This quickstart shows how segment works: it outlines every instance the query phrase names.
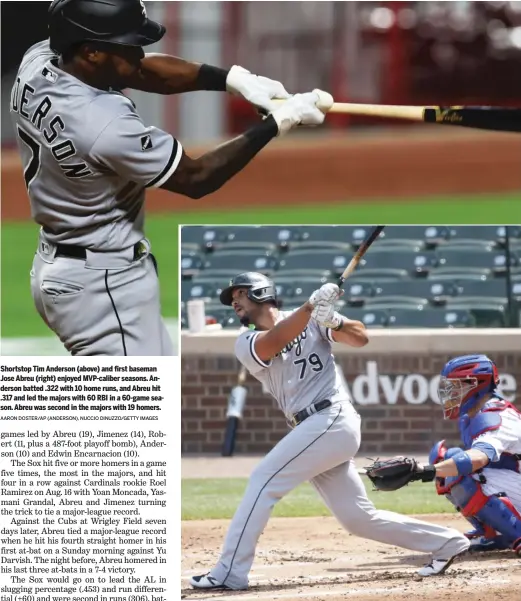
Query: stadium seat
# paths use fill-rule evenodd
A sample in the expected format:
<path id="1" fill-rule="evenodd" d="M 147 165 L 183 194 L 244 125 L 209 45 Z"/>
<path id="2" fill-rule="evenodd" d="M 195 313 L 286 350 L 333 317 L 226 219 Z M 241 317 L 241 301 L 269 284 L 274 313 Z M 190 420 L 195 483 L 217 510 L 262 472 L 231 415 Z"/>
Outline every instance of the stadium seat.
<path id="1" fill-rule="evenodd" d="M 371 270 L 388 270 L 390 274 L 394 270 L 397 274 L 404 271 L 411 276 L 416 277 L 426 276 L 431 269 L 436 266 L 436 257 L 433 251 L 414 252 L 410 250 L 400 250 L 394 251 L 383 248 L 380 251 L 376 248 L 371 250 L 360 260 L 359 272 L 366 275 L 375 273 Z"/>
<path id="2" fill-rule="evenodd" d="M 471 312 L 460 308 L 448 310 L 441 308 L 427 308 L 422 310 L 404 309 L 395 310 L 389 312 L 389 319 L 388 323 L 389 327 L 412 328 L 429 328 L 448 327 L 452 328 L 459 327 L 475 327 L 475 319 Z"/>
<path id="3" fill-rule="evenodd" d="M 387 226 L 375 243 L 375 248 L 392 246 L 394 248 L 398 246 L 413 248 L 417 250 L 424 250 L 428 245 L 432 245 L 436 240 L 439 228 L 431 226 L 425 226 L 419 225 L 417 226 Z"/>
<path id="4" fill-rule="evenodd" d="M 300 239 L 300 232 L 296 227 L 274 226 L 226 226 L 226 236 L 221 248 L 225 250 L 259 249 L 285 251 L 292 247 L 293 243 Z"/>
<path id="5" fill-rule="evenodd" d="M 356 226 L 347 226 L 343 225 L 331 226 L 310 226 L 302 228 L 300 240 L 293 245 L 296 250 L 325 249 L 340 249 L 346 252 L 353 252 L 352 240 L 354 231 L 356 230 Z"/>
<path id="6" fill-rule="evenodd" d="M 465 250 L 446 250 L 442 248 L 438 248 L 435 252 L 438 260 L 438 268 L 458 268 L 462 270 L 475 269 L 486 269 L 496 274 L 504 272 L 506 267 L 505 251 Z M 511 264 L 514 268 L 518 263 L 517 255 L 511 253 Z"/>
<path id="7" fill-rule="evenodd" d="M 181 268 L 181 274 L 182 278 L 190 278 L 195 276 L 199 274 L 204 267 L 203 260 L 199 254 L 195 252 L 185 252 L 182 252 L 180 264 Z"/>
<path id="8" fill-rule="evenodd" d="M 369 310 L 378 309 L 390 311 L 397 309 L 420 309 L 429 305 L 429 301 L 427 299 L 419 297 L 410 297 L 403 295 L 392 295 L 390 296 L 385 296 L 375 297 L 367 300 L 364 305 L 364 310 Z"/>
<path id="9" fill-rule="evenodd" d="M 442 282 L 469 281 L 485 281 L 490 279 L 494 279 L 491 270 L 485 268 L 471 269 L 464 270 L 460 268 L 435 268 L 428 273 L 427 280 L 431 281 Z"/>
<path id="10" fill-rule="evenodd" d="M 465 226 L 450 226 L 449 231 L 449 237 L 447 241 L 452 242 L 468 240 L 469 241 L 489 241 L 494 242 L 496 246 L 504 246 L 506 231 L 505 226 L 497 225 L 483 225 Z M 509 226 L 508 234 L 510 238 L 521 238 L 521 226 Z"/>
<path id="11" fill-rule="evenodd" d="M 220 247 L 224 240 L 226 235 L 226 229 L 218 226 L 181 226 L 181 247 L 196 249 L 205 252 L 210 252 Z"/>
<path id="12" fill-rule="evenodd" d="M 497 245 L 494 241 L 488 240 L 459 239 L 447 241 L 441 248 L 440 246 L 439 249 L 443 248 L 443 251 L 470 252 L 475 250 L 479 252 L 484 251 L 489 251 L 497 249 Z"/>
<path id="13" fill-rule="evenodd" d="M 414 279 L 408 280 L 389 282 L 378 282 L 374 287 L 374 297 L 404 295 L 410 297 L 417 297 L 427 299 L 434 305 L 442 304 L 457 293 L 456 287 L 452 281 L 432 281 L 428 279 Z"/>
<path id="14" fill-rule="evenodd" d="M 182 281 L 181 286 L 181 297 L 182 303 L 192 299 L 200 299 L 208 302 L 217 299 L 220 292 L 220 289 L 217 283 L 213 278 L 205 280 L 196 278 L 186 281 Z"/>
<path id="15" fill-rule="evenodd" d="M 506 311 L 507 307 L 506 298 L 505 302 L 483 301 L 477 299 L 455 298 L 448 302 L 446 306 L 447 310 L 466 310 L 472 314 L 476 322 L 476 327 L 505 327 L 507 324 L 507 316 Z"/>
<path id="16" fill-rule="evenodd" d="M 343 286 L 344 292 L 343 298 L 348 305 L 353 306 L 360 306 L 374 295 L 375 286 L 374 281 L 353 281 L 349 278 Z"/>
<path id="17" fill-rule="evenodd" d="M 512 283 L 512 296 L 515 300 L 521 304 L 521 278 L 519 278 L 516 282 L 515 279 Z"/>
<path id="18" fill-rule="evenodd" d="M 345 310 L 346 316 L 350 319 L 360 321 L 368 328 L 382 328 L 387 326 L 388 319 L 388 315 L 387 311 L 379 309 L 373 309 L 367 310 L 364 308 L 354 307 Z"/>
<path id="19" fill-rule="evenodd" d="M 315 277 L 318 275 L 321 277 L 339 276 L 347 265 L 351 258 L 349 252 L 342 252 L 338 253 L 333 250 L 296 250 L 280 257 L 279 270 L 280 275 L 286 278 L 293 277 L 297 278 L 301 276 Z"/>
<path id="20" fill-rule="evenodd" d="M 479 280 L 458 280 L 455 284 L 458 298 L 486 299 L 488 300 L 492 298 L 500 299 L 506 302 L 508 291 L 506 285 L 506 278 L 481 281 Z"/>
<path id="21" fill-rule="evenodd" d="M 253 250 L 244 250 L 242 251 L 217 251 L 204 257 L 204 269 L 214 277 L 228 280 L 235 275 L 241 272 L 250 271 L 256 271 L 271 276 L 277 267 L 277 261 L 276 257 L 272 255 L 260 254 Z"/>
<path id="22" fill-rule="evenodd" d="M 391 270 L 391 271 L 383 269 L 384 270 L 369 270 L 369 272 L 364 272 L 356 271 L 349 276 L 349 282 L 354 283 L 367 283 L 374 284 L 386 282 L 400 282 L 409 281 L 410 278 L 406 270 Z M 376 271 L 376 275 L 372 274 Z"/>

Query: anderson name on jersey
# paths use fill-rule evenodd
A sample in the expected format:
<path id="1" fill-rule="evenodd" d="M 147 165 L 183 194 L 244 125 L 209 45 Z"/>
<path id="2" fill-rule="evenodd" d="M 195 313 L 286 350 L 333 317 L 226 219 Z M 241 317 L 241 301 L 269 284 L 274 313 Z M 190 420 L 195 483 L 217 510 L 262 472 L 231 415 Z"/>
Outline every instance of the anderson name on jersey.
<path id="1" fill-rule="evenodd" d="M 115 251 L 128 248 L 143 239 L 145 188 L 161 186 L 174 172 L 182 155 L 182 145 L 169 134 L 157 128 L 145 126 L 131 100 L 118 91 L 106 91 L 91 87 L 58 68 L 57 58 L 50 48 L 47 40 L 31 46 L 24 56 L 11 95 L 10 109 L 20 150 L 33 218 L 42 226 L 45 236 L 52 243 L 72 244 L 99 251 Z"/>

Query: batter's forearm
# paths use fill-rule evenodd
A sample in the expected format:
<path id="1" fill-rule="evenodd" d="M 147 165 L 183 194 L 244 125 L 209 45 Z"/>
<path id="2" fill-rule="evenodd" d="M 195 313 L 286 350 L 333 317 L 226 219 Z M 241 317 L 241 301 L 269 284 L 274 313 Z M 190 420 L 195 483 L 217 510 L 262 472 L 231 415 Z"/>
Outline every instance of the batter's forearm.
<path id="1" fill-rule="evenodd" d="M 264 361 L 269 361 L 279 353 L 289 344 L 302 334 L 309 322 L 313 308 L 309 303 L 305 303 L 304 305 L 284 319 L 278 322 L 271 330 L 262 332 L 257 337 L 255 341 L 255 351 L 259 358 Z"/>
<path id="2" fill-rule="evenodd" d="M 269 116 L 266 120 L 252 128 L 244 134 L 229 141 L 196 159 L 183 155 L 177 169 L 169 180 L 161 188 L 196 199 L 201 198 L 216 191 L 250 162 L 262 148 L 266 146 L 278 133 L 278 127 L 273 117 Z"/>
<path id="3" fill-rule="evenodd" d="M 333 339 L 337 342 L 347 344 L 356 347 L 364 347 L 369 341 L 365 326 L 362 322 L 354 320 L 349 320 L 344 317 L 342 327 L 338 330 L 333 330 L 332 333 Z"/>
<path id="4" fill-rule="evenodd" d="M 278 126 L 271 115 L 265 121 L 232 140 L 221 145 L 197 159 L 199 170 L 198 176 L 194 183 L 194 198 L 200 198 L 216 191 L 241 170 L 278 134 Z"/>
<path id="5" fill-rule="evenodd" d="M 204 64 L 189 61 L 173 56 L 162 54 L 148 54 L 141 60 L 141 69 L 139 73 L 128 80 L 127 87 L 153 93 L 168 95 L 202 90 L 215 91 L 226 91 L 226 81 L 228 70 Z"/>

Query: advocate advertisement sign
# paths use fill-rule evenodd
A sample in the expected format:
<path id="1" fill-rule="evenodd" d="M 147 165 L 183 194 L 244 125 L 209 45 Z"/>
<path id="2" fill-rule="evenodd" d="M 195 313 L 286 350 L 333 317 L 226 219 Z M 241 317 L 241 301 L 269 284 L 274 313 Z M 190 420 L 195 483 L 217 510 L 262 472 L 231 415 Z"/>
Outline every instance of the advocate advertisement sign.
<path id="1" fill-rule="evenodd" d="M 353 402 L 360 405 L 397 404 L 401 398 L 407 403 L 413 405 L 419 405 L 429 402 L 440 404 L 437 392 L 439 379 L 439 374 L 429 378 L 422 374 L 411 373 L 407 374 L 390 375 L 379 373 L 377 361 L 367 361 L 365 371 L 350 379 L 346 384 Z M 515 401 L 517 389 L 517 382 L 513 375 L 506 373 L 500 373 L 500 382 L 499 389 L 502 395 L 509 401 Z M 340 375 L 345 379 L 342 369 L 337 365 Z"/>

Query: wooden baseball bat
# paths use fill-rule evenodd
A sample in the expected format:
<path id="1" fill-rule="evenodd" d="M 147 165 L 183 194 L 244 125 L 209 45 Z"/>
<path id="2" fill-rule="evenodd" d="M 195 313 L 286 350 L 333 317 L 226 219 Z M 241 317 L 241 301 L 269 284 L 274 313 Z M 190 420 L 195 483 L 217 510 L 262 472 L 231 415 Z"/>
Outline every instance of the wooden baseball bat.
<path id="1" fill-rule="evenodd" d="M 398 105 L 387 105 L 356 103 L 347 103 L 335 102 L 327 112 L 333 114 L 345 114 L 380 118 L 397 119 L 419 122 L 450 125 L 480 129 L 511 132 L 521 132 L 521 108 L 482 106 L 420 106 Z"/>
<path id="2" fill-rule="evenodd" d="M 328 113 L 359 115 L 373 117 L 399 119 L 421 122 L 451 125 L 481 129 L 512 132 L 521 132 L 521 108 L 513 108 L 482 106 L 410 106 L 340 103 L 334 103 Z"/>
<path id="3" fill-rule="evenodd" d="M 340 288 L 349 276 L 356 268 L 360 261 L 367 251 L 386 226 L 376 226 L 365 240 L 363 241 L 358 249 L 338 280 L 337 284 Z"/>
<path id="4" fill-rule="evenodd" d="M 234 452 L 237 431 L 240 419 L 242 418 L 242 414 L 247 395 L 247 389 L 243 386 L 247 376 L 247 369 L 242 365 L 238 373 L 237 384 L 231 391 L 228 398 L 227 413 L 227 419 L 225 432 L 221 455 L 225 457 L 232 456 Z"/>

